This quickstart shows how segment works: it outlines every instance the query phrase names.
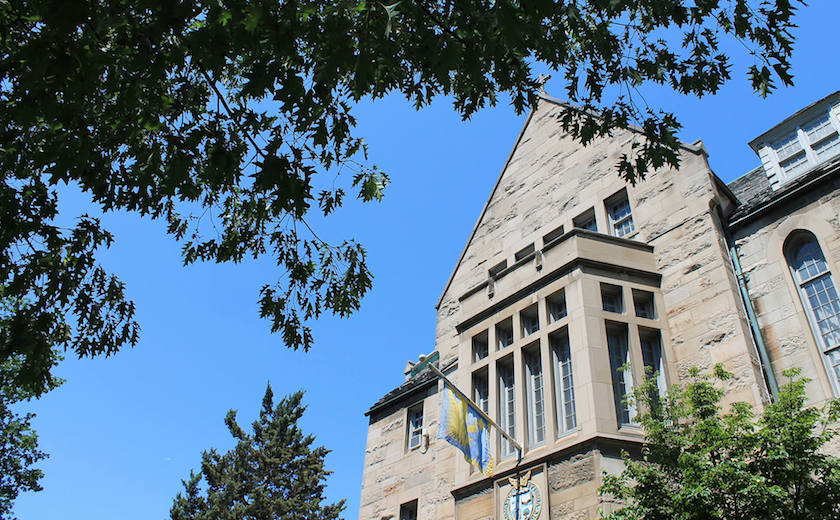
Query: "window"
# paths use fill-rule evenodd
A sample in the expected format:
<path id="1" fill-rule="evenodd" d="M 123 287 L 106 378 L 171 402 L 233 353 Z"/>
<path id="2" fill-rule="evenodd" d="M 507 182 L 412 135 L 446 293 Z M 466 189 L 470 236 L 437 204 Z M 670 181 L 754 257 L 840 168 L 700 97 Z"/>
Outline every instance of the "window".
<path id="1" fill-rule="evenodd" d="M 549 341 L 553 356 L 554 368 L 555 395 L 557 424 L 558 434 L 563 434 L 576 428 L 576 417 L 574 388 L 568 331 L 564 328 L 561 332 L 553 334 L 549 337 Z"/>
<path id="2" fill-rule="evenodd" d="M 656 315 L 654 301 L 654 296 L 652 292 L 636 289 L 632 289 L 632 295 L 634 303 L 635 313 L 637 317 L 651 319 L 655 319 Z"/>
<path id="3" fill-rule="evenodd" d="M 604 283 L 600 283 L 603 310 L 616 313 L 623 313 L 624 310 L 623 303 L 622 287 L 615 285 Z"/>
<path id="4" fill-rule="evenodd" d="M 507 268 L 507 261 L 503 259 L 503 261 L 490 268 L 488 271 L 488 276 L 491 278 L 495 278 L 503 271 Z"/>
<path id="5" fill-rule="evenodd" d="M 499 379 L 499 424 L 501 428 L 513 438 L 516 438 L 515 431 L 515 386 L 513 365 L 512 360 L 507 362 L 500 362 L 497 368 Z M 502 453 L 505 457 L 513 455 L 516 451 L 515 446 L 506 439 L 502 437 Z"/>
<path id="6" fill-rule="evenodd" d="M 417 520 L 417 501 L 416 499 L 412 501 L 401 505 L 400 508 L 399 520 Z"/>
<path id="7" fill-rule="evenodd" d="M 575 228 L 586 229 L 592 231 L 597 231 L 597 223 L 596 223 L 594 210 L 595 209 L 591 208 L 585 212 L 572 220 Z"/>
<path id="8" fill-rule="evenodd" d="M 480 409 L 486 413 L 489 413 L 489 389 L 488 378 L 486 370 L 473 374 L 473 399 Z"/>
<path id="9" fill-rule="evenodd" d="M 489 353 L 488 333 L 486 330 L 472 338 L 473 360 L 477 362 L 487 357 Z"/>
<path id="10" fill-rule="evenodd" d="M 627 236 L 635 230 L 630 206 L 626 190 L 622 191 L 612 196 L 605 201 L 607 212 L 609 217 L 611 233 L 615 236 L 621 237 Z"/>
<path id="11" fill-rule="evenodd" d="M 535 252 L 535 244 L 531 244 L 526 247 L 515 253 L 514 258 L 517 262 L 527 257 Z"/>
<path id="12" fill-rule="evenodd" d="M 661 338 L 660 330 L 640 328 L 639 332 L 643 362 L 645 369 L 646 376 L 655 377 L 659 396 L 665 395 L 667 389 L 665 379 L 665 372 L 662 353 Z"/>
<path id="13" fill-rule="evenodd" d="M 567 309 L 566 304 L 565 293 L 563 289 L 547 297 L 546 302 L 548 317 L 548 322 L 551 323 L 558 321 L 567 315 Z"/>
<path id="14" fill-rule="evenodd" d="M 828 113 L 821 116 L 805 124 L 802 128 L 815 155 L 818 163 L 840 152 L 840 139 L 837 131 L 831 123 Z"/>
<path id="15" fill-rule="evenodd" d="M 535 304 L 520 312 L 520 321 L 522 329 L 523 337 L 533 334 L 539 330 L 539 325 L 538 306 Z"/>
<path id="16" fill-rule="evenodd" d="M 512 344 L 513 342 L 513 329 L 512 318 L 508 318 L 495 326 L 498 349 L 500 350 Z"/>
<path id="17" fill-rule="evenodd" d="M 807 156 L 799 140 L 798 131 L 794 131 L 776 142 L 773 147 L 776 151 L 779 161 L 779 165 L 784 174 L 785 178 L 791 178 L 803 172 L 808 166 Z"/>
<path id="18" fill-rule="evenodd" d="M 526 398 L 528 409 L 528 430 L 529 446 L 535 446 L 545 443 L 545 421 L 543 375 L 539 345 L 538 341 L 534 347 L 523 350 L 524 362 L 527 374 L 526 385 Z"/>
<path id="19" fill-rule="evenodd" d="M 833 278 L 821 249 L 814 235 L 808 232 L 799 232 L 788 239 L 786 246 L 787 257 L 794 278 L 799 288 L 800 297 L 807 312 L 812 330 L 822 351 L 824 360 L 837 389 L 840 389 L 840 301 Z"/>
<path id="20" fill-rule="evenodd" d="M 840 154 L 840 137 L 837 125 L 830 114 L 828 109 L 777 140 L 769 145 L 775 152 L 781 174 L 781 181 L 787 181 L 807 171 L 812 167 Z"/>
<path id="21" fill-rule="evenodd" d="M 633 380 L 629 365 L 630 360 L 629 355 L 627 326 L 623 324 L 607 324 L 607 342 L 616 413 L 619 425 L 631 424 L 636 416 L 635 407 L 625 401 L 628 396 L 632 395 Z"/>
<path id="22" fill-rule="evenodd" d="M 422 402 L 408 409 L 408 449 L 412 450 L 420 447 L 422 443 L 423 429 L 423 404 Z"/>
<path id="23" fill-rule="evenodd" d="M 546 245 L 552 242 L 564 234 L 564 228 L 562 225 L 543 236 L 542 241 L 543 239 L 543 245 Z"/>

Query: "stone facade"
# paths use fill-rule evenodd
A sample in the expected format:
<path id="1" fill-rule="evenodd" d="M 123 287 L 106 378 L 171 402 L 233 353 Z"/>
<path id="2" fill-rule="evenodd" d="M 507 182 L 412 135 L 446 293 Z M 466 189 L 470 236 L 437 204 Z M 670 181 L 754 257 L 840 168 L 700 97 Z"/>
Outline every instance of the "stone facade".
<path id="1" fill-rule="evenodd" d="M 633 187 L 616 176 L 614 164 L 641 138 L 634 131 L 618 132 L 582 148 L 563 132 L 558 119 L 565 105 L 545 96 L 528 118 L 439 301 L 433 362 L 524 446 L 520 465 L 503 439 L 493 440 L 492 449 L 497 458 L 495 474 L 488 478 L 467 464 L 458 450 L 436 438 L 441 405 L 438 378 L 420 365 L 407 367 L 405 383 L 371 407 L 359 520 L 503 519 L 502 508 L 513 477 L 526 471 L 542 497 L 542 519 L 558 520 L 592 518 L 614 506 L 597 495 L 603 471 L 620 471 L 620 451 L 638 449 L 643 434 L 633 422 L 635 411 L 620 399 L 652 367 L 664 386 L 684 379 L 692 366 L 706 370 L 719 363 L 735 375 L 728 383 L 726 400 L 765 404 L 783 370 L 798 365 L 810 379 L 809 398 L 816 404 L 837 393 L 825 345 L 802 294 L 806 287 L 792 277 L 789 236 L 805 237 L 803 229 L 817 237 L 831 272 L 840 273 L 840 160 L 822 161 L 793 180 L 788 160 L 766 140 L 752 143 L 764 165 L 727 186 L 710 170 L 702 142 L 680 146 L 681 169 L 661 168 Z M 788 135 L 788 125 L 806 138 L 815 134 L 800 112 L 766 135 Z M 810 159 L 832 146 L 832 135 L 823 127 Z M 808 108 L 833 113 L 840 96 L 835 94 Z M 413 447 L 407 439 L 419 428 L 415 415 L 421 411 L 423 439 Z"/>

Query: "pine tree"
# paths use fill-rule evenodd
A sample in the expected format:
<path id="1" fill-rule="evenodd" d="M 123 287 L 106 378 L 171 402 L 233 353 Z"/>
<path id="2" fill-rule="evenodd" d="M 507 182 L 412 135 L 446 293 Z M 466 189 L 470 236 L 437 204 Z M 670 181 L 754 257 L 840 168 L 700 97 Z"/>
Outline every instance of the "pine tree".
<path id="1" fill-rule="evenodd" d="M 331 504 L 324 504 L 325 478 L 331 473 L 324 468 L 324 458 L 329 451 L 323 447 L 312 447 L 314 437 L 303 433 L 297 424 L 306 409 L 301 404 L 303 392 L 298 392 L 283 399 L 274 407 L 273 393 L 269 384 L 264 397 L 259 418 L 252 425 L 253 433 L 248 434 L 237 424 L 235 410 L 228 411 L 225 422 L 237 443 L 230 451 L 220 454 L 214 449 L 203 452 L 201 473 L 191 472 L 189 479 L 183 481 L 185 490 L 177 495 L 170 511 L 172 520 L 238 520 L 243 519 L 266 520 L 272 519 L 295 520 L 336 520 L 344 507 L 344 500 Z"/>

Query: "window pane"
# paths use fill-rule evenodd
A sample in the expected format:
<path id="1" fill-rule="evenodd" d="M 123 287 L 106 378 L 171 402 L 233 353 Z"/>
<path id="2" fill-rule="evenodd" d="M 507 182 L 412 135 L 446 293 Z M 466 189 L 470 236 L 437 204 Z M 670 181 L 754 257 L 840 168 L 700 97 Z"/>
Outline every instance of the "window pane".
<path id="1" fill-rule="evenodd" d="M 624 193 L 624 198 L 618 200 L 612 203 L 607 204 L 607 209 L 614 236 L 622 237 L 631 233 L 635 230 L 629 203 Z"/>
<path id="2" fill-rule="evenodd" d="M 498 370 L 500 382 L 499 391 L 500 389 L 499 403 L 500 411 L 499 415 L 500 421 L 500 427 L 515 439 L 515 392 L 513 367 L 511 363 L 499 365 Z M 515 447 L 506 439 L 502 438 L 503 454 L 508 457 L 515 452 Z"/>
<path id="3" fill-rule="evenodd" d="M 561 319 L 567 315 L 567 310 L 564 290 L 561 290 L 551 295 L 546 299 L 549 323 L 552 323 Z"/>
<path id="4" fill-rule="evenodd" d="M 408 443 L 409 449 L 417 448 L 421 445 L 423 420 L 423 413 L 422 404 L 408 410 L 409 420 L 409 438 Z"/>
<path id="5" fill-rule="evenodd" d="M 818 143 L 811 145 L 819 161 L 823 161 L 840 153 L 840 139 L 836 131 L 831 135 Z"/>
<path id="6" fill-rule="evenodd" d="M 525 353 L 525 362 L 528 375 L 527 386 L 528 418 L 529 428 L 529 438 L 531 445 L 535 445 L 543 443 L 545 439 L 545 423 L 543 385 L 543 375 L 539 348 L 530 350 Z"/>
<path id="7" fill-rule="evenodd" d="M 489 388 L 487 375 L 485 374 L 476 374 L 473 376 L 474 392 L 474 400 L 481 410 L 489 414 Z"/>
<path id="8" fill-rule="evenodd" d="M 550 341 L 554 359 L 555 395 L 558 433 L 564 433 L 576 428 L 576 419 L 574 387 L 569 341 L 566 333 L 551 335 Z"/>
<path id="9" fill-rule="evenodd" d="M 796 155 L 779 163 L 786 176 L 787 177 L 791 177 L 799 174 L 805 171 L 809 166 L 806 154 L 804 151 Z"/>
<path id="10" fill-rule="evenodd" d="M 827 113 L 822 116 L 805 124 L 802 128 L 808 136 L 810 143 L 815 143 L 831 135 L 835 130 L 830 121 Z"/>
<path id="11" fill-rule="evenodd" d="M 650 377 L 655 377 L 659 396 L 664 395 L 666 391 L 666 387 L 664 375 L 664 366 L 662 357 L 661 336 L 659 331 L 646 330 L 640 332 L 640 338 L 643 361 L 646 375 L 650 372 Z"/>
<path id="12" fill-rule="evenodd" d="M 635 408 L 625 403 L 625 396 L 632 394 L 632 376 L 628 365 L 627 370 L 623 370 L 629 363 L 629 353 L 626 327 L 608 329 L 607 340 L 612 378 L 615 406 L 619 424 L 630 424 L 635 416 Z"/>
<path id="13" fill-rule="evenodd" d="M 802 147 L 799 141 L 796 130 L 776 142 L 773 146 L 776 151 L 780 161 L 782 161 L 802 151 Z"/>
<path id="14" fill-rule="evenodd" d="M 832 276 L 820 247 L 813 235 L 806 234 L 790 255 L 788 251 L 790 266 L 794 277 L 800 287 L 800 296 L 808 315 L 811 326 L 823 353 L 829 369 L 829 375 L 834 377 L 836 385 L 840 389 L 840 352 L 835 348 L 840 347 L 840 299 Z"/>

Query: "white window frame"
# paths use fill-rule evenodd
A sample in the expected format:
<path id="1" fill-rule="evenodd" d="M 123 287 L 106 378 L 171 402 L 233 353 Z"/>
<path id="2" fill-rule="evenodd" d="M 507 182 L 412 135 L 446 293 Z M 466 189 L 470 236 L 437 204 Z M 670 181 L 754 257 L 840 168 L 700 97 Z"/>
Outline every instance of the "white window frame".
<path id="1" fill-rule="evenodd" d="M 526 393 L 529 447 L 544 445 L 546 434 L 545 409 L 545 387 L 540 348 L 523 350 L 523 359 L 525 363 L 527 376 L 526 383 Z"/>
<path id="2" fill-rule="evenodd" d="M 818 113 L 813 111 L 810 118 L 797 124 L 782 136 L 766 144 L 772 153 L 779 182 L 783 184 L 798 177 L 818 165 L 826 161 L 829 157 L 819 158 L 814 146 L 825 142 L 831 138 L 831 132 L 825 136 L 812 142 L 806 131 L 805 127 L 821 119 L 825 118 L 833 129 L 833 134 L 840 140 L 840 121 L 836 113 L 837 104 L 823 109 Z M 781 142 L 788 138 L 793 133 L 798 145 L 798 151 L 784 155 L 780 154 L 779 150 Z M 784 162 L 792 163 L 794 159 L 802 154 L 805 158 L 804 167 L 792 173 L 788 173 L 785 169 Z M 840 155 L 839 151 L 830 157 Z"/>
<path id="3" fill-rule="evenodd" d="M 832 364 L 831 357 L 840 354 L 840 342 L 836 345 L 829 345 L 819 326 L 819 322 L 807 292 L 807 287 L 821 280 L 826 280 L 834 290 L 835 295 L 840 296 L 827 260 L 819 242 L 811 232 L 801 232 L 789 238 L 789 242 L 786 246 L 786 257 L 790 271 L 802 304 L 805 309 L 812 335 L 820 351 L 820 355 L 835 395 L 840 395 L 840 371 Z M 799 273 L 794 265 L 795 255 L 807 242 L 814 242 L 825 265 L 825 270 L 820 272 L 805 279 L 800 278 Z"/>
<path id="4" fill-rule="evenodd" d="M 635 224 L 633 218 L 632 209 L 625 189 L 605 200 L 605 205 L 608 217 L 611 235 L 621 238 L 626 237 L 632 234 L 636 231 Z M 627 211 L 626 215 L 616 218 L 617 209 L 626 205 Z M 621 233 L 620 230 L 629 221 L 630 228 L 627 232 Z"/>
<path id="5" fill-rule="evenodd" d="M 423 436 L 423 401 L 408 408 L 408 436 L 407 440 L 408 450 L 411 451 L 419 448 L 422 446 Z"/>

